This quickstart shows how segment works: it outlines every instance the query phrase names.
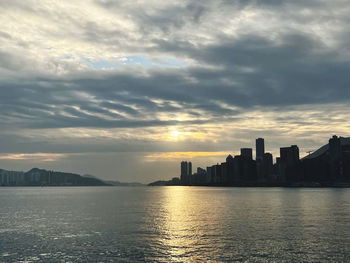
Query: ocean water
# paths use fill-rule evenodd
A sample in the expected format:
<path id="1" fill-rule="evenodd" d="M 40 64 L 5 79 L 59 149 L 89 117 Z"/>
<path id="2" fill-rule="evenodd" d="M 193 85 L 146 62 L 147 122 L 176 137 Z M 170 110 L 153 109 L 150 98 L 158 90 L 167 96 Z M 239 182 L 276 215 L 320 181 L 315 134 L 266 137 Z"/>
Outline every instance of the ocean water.
<path id="1" fill-rule="evenodd" d="M 35 188 L 0 188 L 0 262 L 350 262 L 350 189 L 226 188 L 202 187 L 51 187 Z"/>

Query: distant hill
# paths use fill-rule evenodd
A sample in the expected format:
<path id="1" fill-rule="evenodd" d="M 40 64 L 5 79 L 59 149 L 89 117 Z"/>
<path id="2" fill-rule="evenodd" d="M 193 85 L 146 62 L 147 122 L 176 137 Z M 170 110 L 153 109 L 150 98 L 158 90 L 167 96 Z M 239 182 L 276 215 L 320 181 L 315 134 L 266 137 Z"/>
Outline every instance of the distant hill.
<path id="1" fill-rule="evenodd" d="M 161 180 L 153 182 L 148 184 L 148 186 L 168 186 L 181 185 L 180 179 L 176 177 L 168 181 L 163 181 Z"/>
<path id="2" fill-rule="evenodd" d="M 36 168 L 34 168 L 26 172 L 10 171 L 0 169 L 0 185 L 3 186 L 107 186 L 111 185 L 95 177 L 85 177 L 78 174 L 52 171 Z"/>
<path id="3" fill-rule="evenodd" d="M 114 181 L 107 180 L 103 181 L 111 185 L 116 186 L 144 186 L 144 184 L 136 182 L 132 182 L 128 183 L 129 182 L 124 182 Z"/>
<path id="4" fill-rule="evenodd" d="M 109 180 L 102 180 L 106 183 L 110 185 L 117 186 L 144 186 L 144 184 L 137 182 L 124 182 Z M 86 174 L 84 175 L 83 176 L 83 177 L 90 178 L 94 178 L 98 179 L 98 178 L 92 175 Z"/>

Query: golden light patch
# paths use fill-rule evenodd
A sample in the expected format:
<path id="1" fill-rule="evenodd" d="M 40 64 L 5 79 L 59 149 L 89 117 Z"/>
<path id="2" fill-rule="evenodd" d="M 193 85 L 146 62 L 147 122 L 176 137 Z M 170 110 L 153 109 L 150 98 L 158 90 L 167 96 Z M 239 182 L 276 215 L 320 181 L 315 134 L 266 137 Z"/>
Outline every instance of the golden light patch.
<path id="1" fill-rule="evenodd" d="M 178 141 L 181 135 L 181 132 L 174 130 L 174 132 L 173 130 L 169 136 L 168 135 L 168 140 L 173 141 Z"/>
<path id="2" fill-rule="evenodd" d="M 166 140 L 174 142 L 184 140 L 191 140 L 202 141 L 206 139 L 207 135 L 206 133 L 200 132 L 181 131 L 175 129 L 171 131 L 166 138 Z"/>
<path id="3" fill-rule="evenodd" d="M 223 152 L 219 151 L 221 152 L 173 152 L 153 153 L 145 156 L 145 162 L 168 161 L 184 159 L 191 159 L 201 157 L 225 157 L 229 154 L 227 152 Z"/>
<path id="4" fill-rule="evenodd" d="M 58 160 L 66 156 L 65 154 L 47 153 L 29 153 L 31 154 L 23 153 L 18 153 L 14 154 L 10 154 L 0 155 L 0 160 L 33 160 L 45 162 L 53 162 Z"/>

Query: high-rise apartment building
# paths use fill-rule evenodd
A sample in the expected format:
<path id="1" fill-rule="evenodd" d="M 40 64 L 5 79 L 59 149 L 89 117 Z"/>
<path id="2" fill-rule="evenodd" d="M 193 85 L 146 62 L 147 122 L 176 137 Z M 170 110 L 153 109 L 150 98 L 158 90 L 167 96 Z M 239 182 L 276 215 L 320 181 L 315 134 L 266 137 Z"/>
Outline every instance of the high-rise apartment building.
<path id="1" fill-rule="evenodd" d="M 189 184 L 190 182 L 190 178 L 192 175 L 192 164 L 191 162 L 183 161 L 181 163 L 181 183 L 185 185 Z"/>
<path id="2" fill-rule="evenodd" d="M 256 140 L 256 161 L 262 161 L 264 157 L 265 149 L 264 144 L 264 140 L 263 138 L 259 138 L 257 139 Z"/>
<path id="3" fill-rule="evenodd" d="M 244 158 L 248 159 L 252 159 L 252 148 L 241 148 L 241 156 Z"/>

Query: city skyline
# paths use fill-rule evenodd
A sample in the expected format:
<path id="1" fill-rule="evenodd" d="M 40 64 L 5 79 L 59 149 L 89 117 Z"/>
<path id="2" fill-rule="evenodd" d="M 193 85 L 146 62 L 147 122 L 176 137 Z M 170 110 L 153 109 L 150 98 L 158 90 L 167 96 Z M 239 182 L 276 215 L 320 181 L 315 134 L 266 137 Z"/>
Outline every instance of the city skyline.
<path id="1" fill-rule="evenodd" d="M 349 136 L 350 97 L 348 16 L 350 8 L 346 1 L 233 1 L 197 1 L 191 0 L 166 2 L 157 0 L 131 2 L 104 0 L 72 1 L 28 1 L 1 1 L 0 30 L 0 168 L 8 170 L 28 170 L 34 167 L 83 174 L 90 173 L 106 180 L 135 181 L 146 183 L 157 179 L 178 176 L 178 163 L 185 159 L 190 159 L 199 166 L 220 161 L 229 153 L 238 155 L 240 148 L 255 148 L 253 138 L 264 138 L 266 147 L 275 157 L 281 146 L 298 145 L 302 156 L 319 147 L 334 134 L 345 137 Z"/>
<path id="2" fill-rule="evenodd" d="M 286 147 L 281 147 L 279 156 L 275 156 L 275 163 L 273 156 L 270 152 L 265 152 L 264 138 L 256 138 L 256 158 L 254 159 L 252 154 L 253 148 L 241 148 L 239 155 L 234 155 L 234 157 L 230 154 L 226 157 L 226 161 L 208 166 L 204 169 L 200 167 L 197 168 L 197 172 L 192 173 L 192 163 L 187 161 L 182 161 L 180 177 L 175 177 L 168 181 L 157 181 L 149 185 L 172 185 L 195 186 L 257 186 L 270 187 L 280 186 L 307 187 L 350 187 L 350 138 L 339 137 L 334 134 L 326 144 L 313 152 L 309 151 L 307 156 L 300 158 L 299 148 L 296 144 Z"/>

